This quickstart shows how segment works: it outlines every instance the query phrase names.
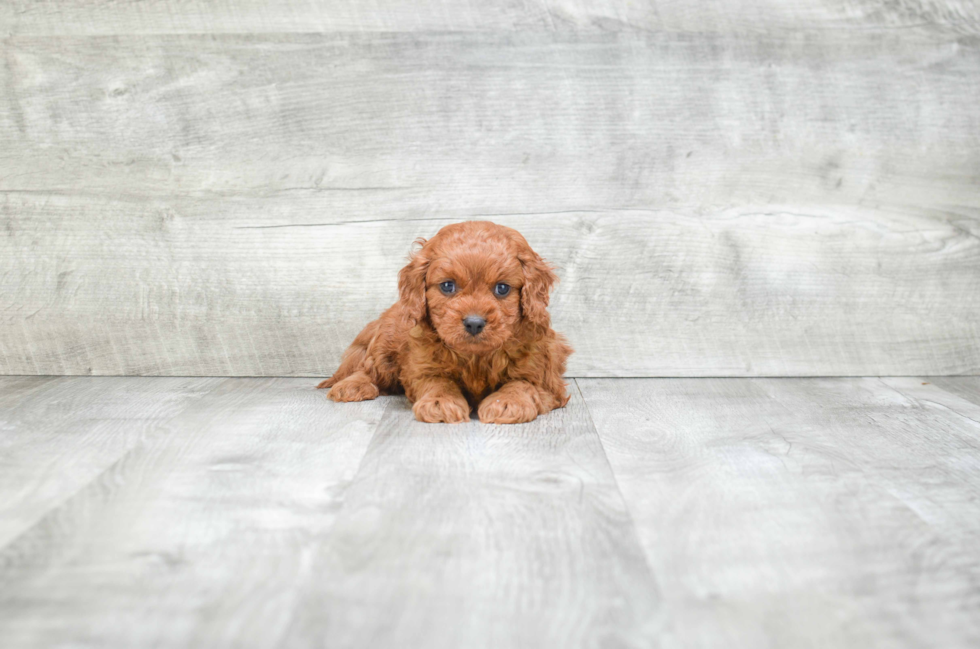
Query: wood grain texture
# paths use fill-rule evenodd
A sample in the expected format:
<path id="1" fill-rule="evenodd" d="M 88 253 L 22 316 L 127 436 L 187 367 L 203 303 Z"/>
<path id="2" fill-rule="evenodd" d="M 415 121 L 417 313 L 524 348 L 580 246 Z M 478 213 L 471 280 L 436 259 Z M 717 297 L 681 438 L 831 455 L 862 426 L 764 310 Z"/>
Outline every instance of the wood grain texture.
<path id="1" fill-rule="evenodd" d="M 11 501 L 11 475 L 37 485 L 56 473 L 78 478 L 94 456 L 111 448 L 118 458 L 81 487 L 81 479 L 57 502 L 34 498 L 41 516 L 0 547 L 0 635 L 4 649 L 44 647 L 529 647 L 950 647 L 974 647 L 980 639 L 980 405 L 976 402 L 977 378 L 799 379 L 580 379 L 568 407 L 520 426 L 419 425 L 402 396 L 355 404 L 328 403 L 307 379 L 13 378 L 0 379 L 1 503 Z M 56 450 L 49 431 L 61 427 L 65 450 Z"/>
<path id="2" fill-rule="evenodd" d="M 244 647 L 305 646 L 548 647 L 651 646 L 660 626 L 657 591 L 582 399 L 576 392 L 569 406 L 523 426 L 419 425 L 402 396 L 355 404 L 331 404 L 305 380 L 227 379 L 168 423 L 166 435 L 158 433 L 0 552 L 0 633 L 5 649 L 66 646 Z"/>
<path id="3" fill-rule="evenodd" d="M 576 350 L 568 369 L 571 376 L 662 375 L 780 375 L 899 374 L 913 367 L 923 374 L 980 372 L 980 220 L 957 213 L 893 213 L 840 207 L 809 212 L 733 210 L 702 216 L 663 211 L 593 212 L 494 217 L 496 221 L 519 228 L 539 252 L 558 265 L 561 281 L 551 301 L 555 327 L 568 335 Z M 260 200 L 246 207 L 234 200 L 126 202 L 52 197 L 41 205 L 32 197 L 8 212 L 15 232 L 0 257 L 11 290 L 4 297 L 0 368 L 9 373 L 215 375 L 329 375 L 360 328 L 396 300 L 396 277 L 414 238 L 430 235 L 453 220 L 394 220 L 371 223 L 328 222 L 310 227 L 253 227 L 240 224 L 279 221 L 296 203 Z"/>
<path id="4" fill-rule="evenodd" d="M 437 425 L 416 423 L 406 400 L 393 397 L 334 525 L 312 555 L 309 580 L 283 644 L 292 647 L 488 647 L 654 647 L 660 625 L 658 588 L 644 561 L 630 520 L 580 395 L 573 389 L 570 404 L 528 424 L 505 426 L 479 424 Z"/>
<path id="5" fill-rule="evenodd" d="M 976 404 L 980 405 L 980 377 L 956 377 L 951 379 L 947 377 L 937 377 L 929 379 L 930 384 L 934 385 L 961 398 Z"/>
<path id="6" fill-rule="evenodd" d="M 737 647 L 831 646 L 836 647 L 971 647 L 980 642 L 980 452 L 980 406 L 942 390 L 926 379 L 863 379 L 579 380 L 614 473 L 636 524 L 651 566 L 664 593 L 665 631 L 662 646 Z"/>
<path id="7" fill-rule="evenodd" d="M 382 401 L 334 406 L 305 379 L 226 379 L 84 488 L 0 552 L 0 633 L 5 649 L 65 646 L 120 647 L 272 647 L 287 627 L 308 573 L 311 549 L 334 521 L 347 484 L 352 479 L 386 404 Z M 145 385 L 149 379 L 129 379 L 132 385 Z M 61 458 L 58 465 L 71 468 L 72 460 Z M 24 460 L 23 471 L 33 466 Z"/>
<path id="8" fill-rule="evenodd" d="M 593 209 L 732 206 L 753 202 L 977 207 L 978 125 L 980 46 L 971 40 L 917 35 L 819 33 L 750 35 L 653 33 L 533 34 L 377 34 L 67 37 L 17 37 L 4 39 L 3 93 L 0 97 L 0 189 L 91 195 L 102 198 L 231 194 L 243 200 L 276 193 L 315 194 L 363 206 L 351 214 L 341 201 L 332 214 L 348 219 L 406 214 L 414 218 L 456 210 L 508 213 Z"/>
<path id="9" fill-rule="evenodd" d="M 980 45 L 946 34 L 827 31 L 750 34 L 609 33 L 228 35 L 224 36 L 15 37 L 4 39 L 0 109 L 0 374 L 328 375 L 355 333 L 394 299 L 395 275 L 413 239 L 459 219 L 488 218 L 516 227 L 562 271 L 552 313 L 577 348 L 568 372 L 577 376 L 964 374 L 980 372 L 980 113 Z"/>
<path id="10" fill-rule="evenodd" d="M 104 378 L 93 380 L 46 377 L 1 377 L 0 382 L 0 548 L 19 536 L 157 431 L 192 402 L 216 386 L 220 379 L 184 379 L 164 378 L 136 381 L 126 378 Z"/>
<path id="11" fill-rule="evenodd" d="M 761 31 L 795 29 L 873 29 L 938 30 L 968 34 L 980 33 L 980 9 L 974 0 L 902 0 L 894 3 L 875 0 L 826 0 L 819 2 L 796 0 L 733 0 L 723 3 L 700 0 L 685 2 L 631 2 L 627 0 L 536 0 L 532 2 L 509 0 L 396 0 L 303 2 L 299 0 L 246 0 L 216 2 L 203 0 L 161 0 L 119 3 L 102 0 L 9 0 L 0 5 L 0 35 L 44 34 L 229 33 L 364 31 L 598 30 L 607 31 L 628 29 L 702 32 L 715 31 Z"/>

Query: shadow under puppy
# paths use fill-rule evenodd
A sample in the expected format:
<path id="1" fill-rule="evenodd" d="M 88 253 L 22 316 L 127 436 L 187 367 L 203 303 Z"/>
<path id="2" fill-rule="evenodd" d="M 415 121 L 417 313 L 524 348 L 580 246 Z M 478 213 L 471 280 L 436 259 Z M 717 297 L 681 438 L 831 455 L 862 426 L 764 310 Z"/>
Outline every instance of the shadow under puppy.
<path id="1" fill-rule="evenodd" d="M 445 226 L 432 239 L 419 241 L 422 245 L 399 274 L 399 300 L 355 338 L 334 375 L 316 387 L 329 389 L 328 398 L 340 402 L 370 400 L 381 394 L 406 393 L 417 419 L 424 422 L 463 422 L 468 420 L 474 407 L 482 423 L 524 423 L 569 402 L 562 377 L 571 349 L 564 337 L 551 329 L 547 308 L 551 286 L 558 280 L 550 266 L 533 250 L 517 230 L 487 222 L 472 221 Z"/>

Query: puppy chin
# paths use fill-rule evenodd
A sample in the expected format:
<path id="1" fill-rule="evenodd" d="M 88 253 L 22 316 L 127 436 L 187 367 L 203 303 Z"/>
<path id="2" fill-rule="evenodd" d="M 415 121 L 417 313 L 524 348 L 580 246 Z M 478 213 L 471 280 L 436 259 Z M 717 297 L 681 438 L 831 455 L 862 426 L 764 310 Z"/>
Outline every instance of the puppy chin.
<path id="1" fill-rule="evenodd" d="M 465 334 L 460 335 L 441 336 L 442 342 L 458 353 L 473 355 L 481 355 L 493 352 L 501 347 L 506 342 L 495 336 L 489 336 L 482 334 L 475 337 Z"/>

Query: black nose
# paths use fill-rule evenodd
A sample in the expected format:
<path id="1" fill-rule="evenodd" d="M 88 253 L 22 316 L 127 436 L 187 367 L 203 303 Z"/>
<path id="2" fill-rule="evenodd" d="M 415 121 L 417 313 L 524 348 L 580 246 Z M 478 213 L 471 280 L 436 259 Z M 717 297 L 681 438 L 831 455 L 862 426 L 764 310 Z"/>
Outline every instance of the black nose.
<path id="1" fill-rule="evenodd" d="M 486 324 L 486 320 L 480 316 L 470 315 L 463 318 L 463 323 L 466 330 L 469 334 L 475 336 L 482 332 Z"/>

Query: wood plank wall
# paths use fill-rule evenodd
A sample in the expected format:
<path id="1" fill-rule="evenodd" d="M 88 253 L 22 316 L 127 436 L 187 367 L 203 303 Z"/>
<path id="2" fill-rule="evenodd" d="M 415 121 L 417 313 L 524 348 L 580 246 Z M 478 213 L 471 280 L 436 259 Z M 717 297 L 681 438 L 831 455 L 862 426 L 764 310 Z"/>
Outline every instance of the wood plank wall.
<path id="1" fill-rule="evenodd" d="M 980 373 L 980 3 L 939 1 L 712 2 L 512 1 L 244 2 L 20 2 L 0 3 L 0 374 L 329 375 L 352 336 L 395 298 L 395 277 L 414 240 L 459 219 L 490 219 L 518 228 L 560 271 L 551 313 L 577 349 L 568 369 L 571 376 L 747 376 Z"/>

